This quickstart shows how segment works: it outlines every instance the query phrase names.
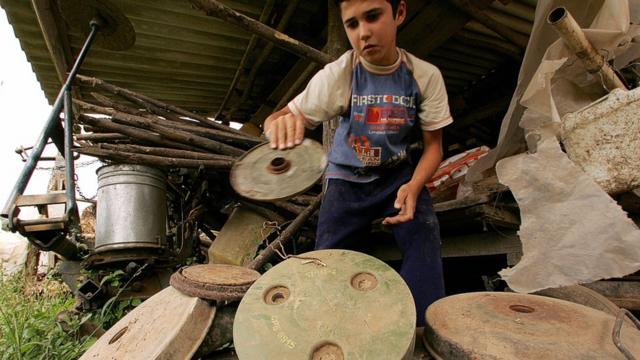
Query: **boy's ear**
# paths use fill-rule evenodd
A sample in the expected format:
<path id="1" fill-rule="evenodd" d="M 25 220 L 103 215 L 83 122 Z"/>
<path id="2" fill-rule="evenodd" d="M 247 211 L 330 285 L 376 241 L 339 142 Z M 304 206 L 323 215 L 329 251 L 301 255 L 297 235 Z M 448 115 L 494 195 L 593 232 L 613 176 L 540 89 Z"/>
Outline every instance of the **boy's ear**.
<path id="1" fill-rule="evenodd" d="M 407 10 L 406 1 L 404 0 L 400 0 L 397 9 L 395 19 L 396 26 L 398 26 L 402 24 L 405 19 L 407 14 Z"/>

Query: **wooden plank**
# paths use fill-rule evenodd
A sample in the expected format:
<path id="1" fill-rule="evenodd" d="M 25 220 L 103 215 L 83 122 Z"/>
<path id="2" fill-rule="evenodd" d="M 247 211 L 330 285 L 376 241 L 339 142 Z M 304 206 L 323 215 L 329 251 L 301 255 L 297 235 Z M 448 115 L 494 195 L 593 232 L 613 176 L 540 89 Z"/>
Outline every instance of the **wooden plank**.
<path id="1" fill-rule="evenodd" d="M 66 80 L 68 71 L 72 63 L 70 59 L 72 58 L 70 47 L 66 37 L 61 35 L 66 34 L 66 29 L 58 14 L 54 4 L 48 0 L 32 0 L 31 2 L 43 36 L 46 46 L 56 70 L 60 84 L 63 84 Z M 24 38 L 22 42 L 27 41 Z"/>
<path id="2" fill-rule="evenodd" d="M 487 203 L 492 200 L 492 196 L 488 194 L 481 195 L 474 195 L 465 197 L 465 198 L 438 203 L 434 204 L 433 206 L 436 213 L 448 211 L 450 210 L 466 208 L 472 206 Z"/>
<path id="3" fill-rule="evenodd" d="M 23 195 L 19 196 L 16 200 L 16 207 L 33 206 L 52 204 L 63 204 L 67 202 L 67 197 L 65 193 L 47 193 L 49 194 L 27 195 Z"/>

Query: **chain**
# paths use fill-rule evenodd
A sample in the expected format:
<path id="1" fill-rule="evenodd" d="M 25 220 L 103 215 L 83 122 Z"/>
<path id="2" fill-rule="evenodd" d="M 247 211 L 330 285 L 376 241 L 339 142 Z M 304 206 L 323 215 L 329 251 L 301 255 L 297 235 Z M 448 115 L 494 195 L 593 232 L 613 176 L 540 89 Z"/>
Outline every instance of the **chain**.
<path id="1" fill-rule="evenodd" d="M 100 161 L 99 159 L 95 159 L 83 162 L 78 162 L 74 164 L 74 168 L 80 168 L 88 166 L 96 163 Z M 62 170 L 66 167 L 63 163 L 62 165 L 53 166 L 49 167 L 37 167 L 34 169 L 39 170 Z"/>
<path id="2" fill-rule="evenodd" d="M 91 202 L 94 202 L 97 195 L 97 193 L 94 195 L 90 197 L 86 197 L 82 192 L 78 184 L 78 178 L 77 173 L 74 173 L 74 179 L 75 189 L 80 199 Z"/>

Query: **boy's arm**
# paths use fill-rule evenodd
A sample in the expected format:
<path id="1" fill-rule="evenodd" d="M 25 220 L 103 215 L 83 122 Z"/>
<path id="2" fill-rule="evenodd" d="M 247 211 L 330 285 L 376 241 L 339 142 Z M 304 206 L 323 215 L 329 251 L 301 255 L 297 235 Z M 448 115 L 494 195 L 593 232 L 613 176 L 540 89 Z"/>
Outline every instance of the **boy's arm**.
<path id="1" fill-rule="evenodd" d="M 287 105 L 265 119 L 264 126 L 264 135 L 268 138 L 272 149 L 276 148 L 281 149 L 291 148 L 301 143 L 304 137 L 305 125 L 305 119 L 303 115 L 297 115 L 291 112 L 291 111 Z"/>
<path id="2" fill-rule="evenodd" d="M 385 218 L 382 224 L 389 225 L 398 224 L 412 220 L 414 216 L 418 196 L 424 189 L 426 184 L 431 178 L 437 169 L 442 160 L 442 129 L 431 131 L 423 131 L 423 142 L 424 146 L 423 151 L 417 166 L 410 181 L 399 188 L 394 207 L 400 210 L 398 214 L 394 216 Z"/>

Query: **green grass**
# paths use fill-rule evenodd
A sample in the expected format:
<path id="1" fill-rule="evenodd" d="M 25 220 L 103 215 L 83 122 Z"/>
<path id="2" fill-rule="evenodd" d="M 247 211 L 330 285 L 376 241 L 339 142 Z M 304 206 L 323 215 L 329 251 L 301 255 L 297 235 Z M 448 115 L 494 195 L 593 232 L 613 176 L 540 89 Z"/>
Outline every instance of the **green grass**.
<path id="1" fill-rule="evenodd" d="M 6 277 L 0 272 L 0 359 L 76 359 L 95 342 L 95 338 L 78 338 L 74 334 L 80 326 L 80 319 L 70 325 L 72 331 L 65 331 L 55 321 L 56 314 L 64 310 L 73 308 L 74 299 L 71 293 L 63 286 L 56 281 L 47 279 L 34 285 L 28 285 L 22 273 Z"/>

